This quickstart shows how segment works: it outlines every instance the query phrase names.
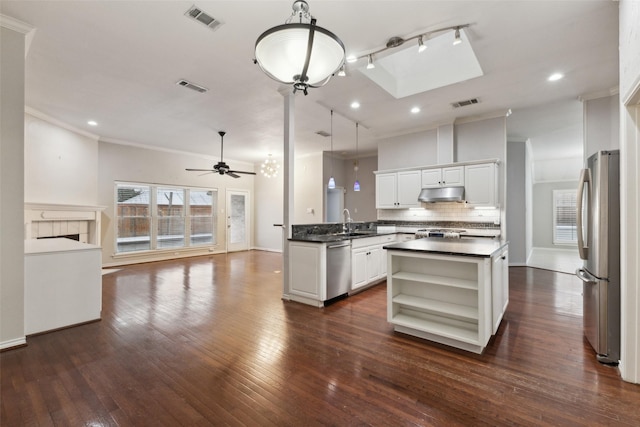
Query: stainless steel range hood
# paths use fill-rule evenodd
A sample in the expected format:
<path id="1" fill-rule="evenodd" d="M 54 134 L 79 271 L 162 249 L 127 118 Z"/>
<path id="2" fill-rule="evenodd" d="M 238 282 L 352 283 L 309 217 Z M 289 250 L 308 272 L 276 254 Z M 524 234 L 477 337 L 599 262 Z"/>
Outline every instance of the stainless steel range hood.
<path id="1" fill-rule="evenodd" d="M 422 202 L 460 202 L 464 201 L 464 186 L 456 186 L 454 187 L 424 188 L 421 191 L 419 195 L 418 200 Z"/>

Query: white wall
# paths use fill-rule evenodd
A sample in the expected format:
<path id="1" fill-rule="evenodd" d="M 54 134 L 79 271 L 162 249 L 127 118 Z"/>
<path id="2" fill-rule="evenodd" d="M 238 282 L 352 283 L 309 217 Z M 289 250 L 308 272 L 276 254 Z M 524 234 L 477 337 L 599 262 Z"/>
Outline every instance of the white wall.
<path id="1" fill-rule="evenodd" d="M 184 153 L 158 150 L 149 148 L 116 144 L 100 141 L 99 146 L 99 163 L 98 204 L 108 207 L 103 211 L 102 225 L 103 265 L 115 265 L 172 258 L 176 257 L 173 250 L 165 253 L 140 256 L 115 257 L 115 207 L 114 194 L 116 181 L 209 188 L 218 189 L 218 199 L 217 244 L 214 249 L 215 253 L 226 251 L 226 190 L 246 190 L 250 192 L 251 205 L 254 206 L 254 176 L 244 175 L 238 179 L 216 174 L 204 174 L 185 171 L 185 168 L 210 168 L 218 159 Z M 240 170 L 253 170 L 253 165 L 226 158 L 227 163 Z M 209 253 L 207 248 L 182 252 L 178 250 L 179 256 L 188 256 Z M 252 218 L 250 236 L 252 236 L 256 218 Z M 253 239 L 248 246 L 253 247 Z"/>
<path id="2" fill-rule="evenodd" d="M 310 155 L 296 156 L 295 160 L 294 175 L 294 216 L 292 224 L 300 224 L 319 223 L 323 222 L 324 212 L 323 197 L 327 183 L 323 181 L 324 177 L 323 172 L 323 153 L 315 153 Z M 306 212 L 309 209 L 313 211 L 310 213 Z M 329 177 L 327 174 L 327 182 Z"/>
<path id="3" fill-rule="evenodd" d="M 508 142 L 507 147 L 507 198 L 506 221 L 507 238 L 509 242 L 509 261 L 510 265 L 525 265 L 527 257 L 526 252 L 526 179 L 525 175 L 526 167 L 526 142 Z"/>
<path id="4" fill-rule="evenodd" d="M 254 210 L 255 224 L 255 230 L 254 234 L 255 242 L 255 248 L 272 251 L 282 251 L 283 247 L 283 228 L 273 226 L 275 224 L 283 224 L 283 174 L 281 170 L 276 177 L 267 178 L 258 172 L 254 180 L 255 196 Z M 259 171 L 259 165 L 256 165 L 255 170 Z"/>
<path id="5" fill-rule="evenodd" d="M 7 27 L 11 23 L 0 17 L 0 104 L 0 192 L 0 349 L 12 347 L 25 344 L 24 317 L 24 99 L 25 77 L 25 32 Z"/>
<path id="6" fill-rule="evenodd" d="M 620 99 L 618 94 L 585 101 L 583 106 L 584 110 L 584 159 L 586 159 L 591 155 L 597 151 L 618 149 L 620 145 Z"/>
<path id="7" fill-rule="evenodd" d="M 549 248 L 570 249 L 576 245 L 555 245 L 553 242 L 553 190 L 574 190 L 577 192 L 578 181 L 570 182 L 569 181 L 558 182 L 538 183 L 533 185 L 533 202 L 532 206 L 533 222 L 533 247 Z"/>
<path id="8" fill-rule="evenodd" d="M 345 197 L 345 206 L 350 212 L 351 216 L 354 221 L 375 221 L 377 218 L 377 211 L 375 207 L 375 175 L 372 173 L 378 168 L 377 157 L 364 157 L 359 159 L 358 179 L 362 190 L 358 192 L 353 191 L 353 185 L 355 181 L 355 175 L 353 169 L 355 159 L 344 160 L 344 175 L 346 179 L 345 187 L 347 191 Z"/>
<path id="9" fill-rule="evenodd" d="M 98 138 L 81 132 L 62 127 L 51 120 L 43 117 L 36 117 L 31 114 L 25 114 L 25 169 L 29 173 L 25 175 L 25 202 L 95 206 L 97 202 L 98 164 Z"/>
<path id="10" fill-rule="evenodd" d="M 637 27 L 640 20 L 640 2 L 632 0 L 621 0 L 619 18 L 620 26 L 620 66 L 621 138 L 620 144 L 621 156 L 621 256 L 622 346 L 620 369 L 622 378 L 631 382 L 640 383 L 640 168 L 640 54 L 640 32 Z"/>
<path id="11" fill-rule="evenodd" d="M 383 139 L 378 142 L 378 170 L 384 170 L 433 165 L 437 163 L 437 129 L 432 129 L 427 131 L 406 135 Z"/>

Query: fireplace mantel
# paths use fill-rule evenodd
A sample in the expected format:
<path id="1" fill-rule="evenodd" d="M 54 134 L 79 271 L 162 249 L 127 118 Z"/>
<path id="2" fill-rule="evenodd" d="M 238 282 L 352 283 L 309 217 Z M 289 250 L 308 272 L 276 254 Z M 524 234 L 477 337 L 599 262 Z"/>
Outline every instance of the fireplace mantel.
<path id="1" fill-rule="evenodd" d="M 24 207 L 25 217 L 25 239 L 32 239 L 45 236 L 53 236 L 63 234 L 71 234 L 70 228 L 73 232 L 77 231 L 80 234 L 87 234 L 86 243 L 101 245 L 100 230 L 101 212 L 107 207 L 103 206 L 74 205 L 43 203 L 25 203 Z M 39 232 L 38 229 L 47 229 L 46 233 Z"/>

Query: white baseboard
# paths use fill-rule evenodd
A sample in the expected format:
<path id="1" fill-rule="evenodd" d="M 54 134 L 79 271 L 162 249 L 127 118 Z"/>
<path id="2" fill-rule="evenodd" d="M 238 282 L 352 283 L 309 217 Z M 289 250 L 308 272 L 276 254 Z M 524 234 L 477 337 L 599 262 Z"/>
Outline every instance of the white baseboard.
<path id="1" fill-rule="evenodd" d="M 261 247 L 252 247 L 251 250 L 257 250 L 271 252 L 277 253 L 281 253 L 283 252 L 282 249 L 265 248 Z"/>
<path id="2" fill-rule="evenodd" d="M 23 337 L 15 339 L 6 341 L 0 343 L 0 350 L 2 350 L 9 349 L 13 347 L 17 347 L 26 345 L 26 337 Z"/>

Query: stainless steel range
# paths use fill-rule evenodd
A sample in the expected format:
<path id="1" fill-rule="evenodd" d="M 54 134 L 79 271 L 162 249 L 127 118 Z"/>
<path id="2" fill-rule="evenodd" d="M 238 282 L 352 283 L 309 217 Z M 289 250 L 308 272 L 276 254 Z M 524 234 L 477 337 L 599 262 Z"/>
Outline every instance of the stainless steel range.
<path id="1" fill-rule="evenodd" d="M 460 229 L 439 228 L 437 229 L 420 229 L 416 231 L 415 236 L 416 239 L 427 237 L 434 237 L 454 239 L 458 239 L 462 237 L 468 230 Z"/>

